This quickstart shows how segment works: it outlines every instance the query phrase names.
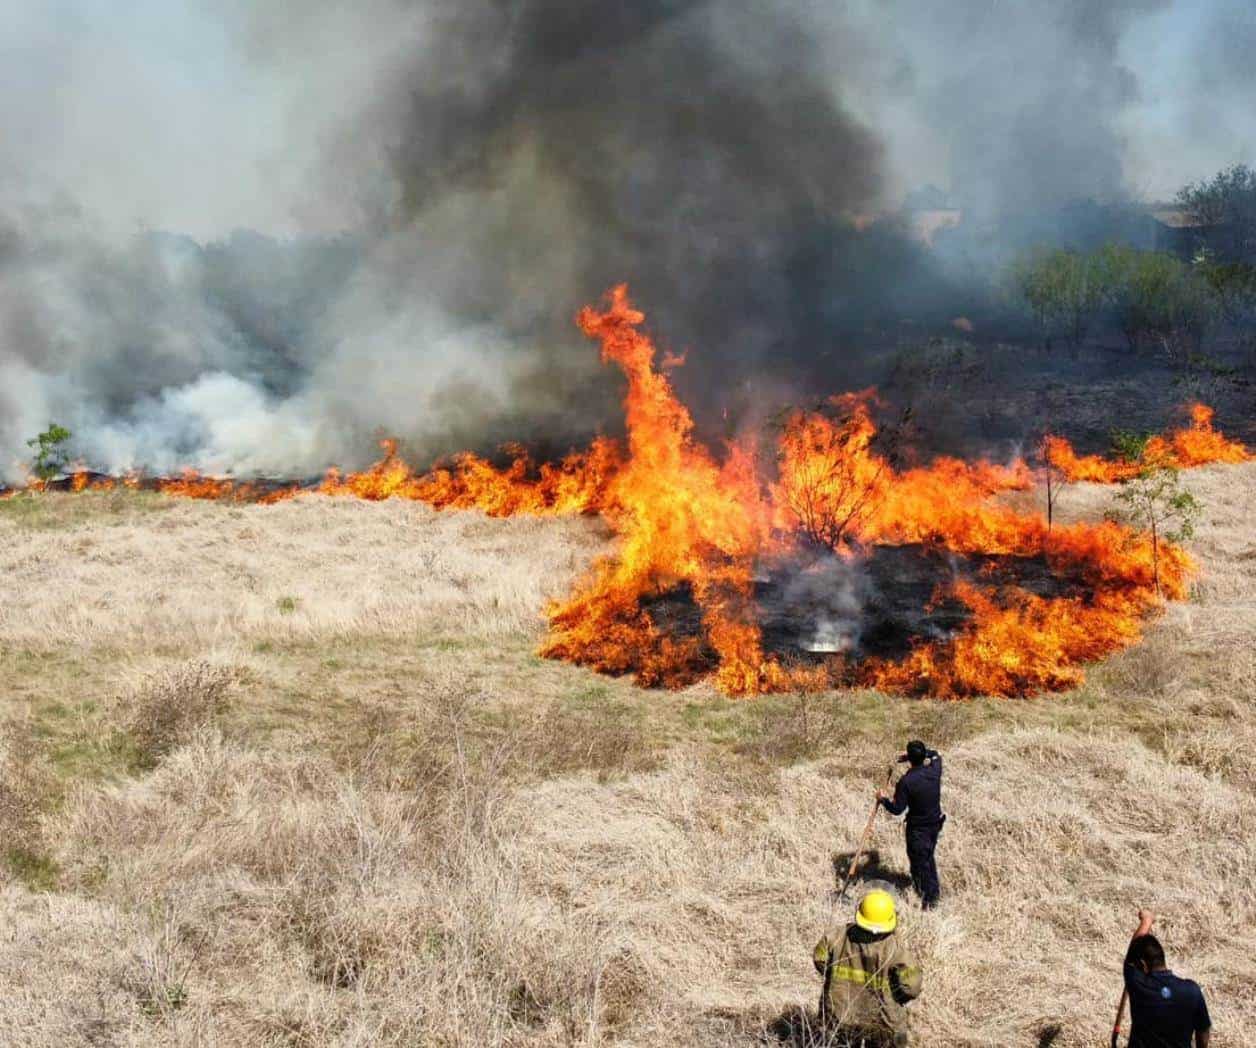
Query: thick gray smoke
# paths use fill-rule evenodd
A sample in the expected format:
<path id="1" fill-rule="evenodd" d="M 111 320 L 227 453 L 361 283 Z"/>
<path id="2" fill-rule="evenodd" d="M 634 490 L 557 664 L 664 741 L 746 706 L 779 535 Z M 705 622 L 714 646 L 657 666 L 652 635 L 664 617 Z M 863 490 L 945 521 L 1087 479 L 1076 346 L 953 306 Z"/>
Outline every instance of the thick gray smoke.
<path id="1" fill-rule="evenodd" d="M 1131 30 L 1171 12 L 1171 0 L 1061 0 L 1039 3 L 968 0 L 933 6 L 912 0 L 892 0 L 888 3 L 862 4 L 843 16 L 857 24 L 871 54 L 896 56 L 873 74 L 869 112 L 877 114 L 894 142 L 903 190 L 912 190 L 912 169 L 922 170 L 944 156 L 953 201 L 987 219 L 1011 212 L 1042 210 L 1078 199 L 1119 200 L 1139 173 L 1125 171 L 1126 145 L 1120 120 L 1145 102 L 1139 58 L 1122 47 Z M 889 115 L 898 106 L 913 117 L 906 126 Z"/>
<path id="2" fill-rule="evenodd" d="M 963 291 L 939 261 L 892 231 L 858 235 L 849 221 L 930 182 L 985 219 L 1088 197 L 1156 196 L 1227 163 L 1253 159 L 1246 54 L 1256 16 L 1236 0 L 1006 3 L 999 0 L 730 3 L 666 0 L 589 4 L 551 0 L 364 0 L 360 4 L 138 0 L 122 9 L 93 0 L 0 0 L 11 31 L 0 96 L 0 477 L 20 479 L 25 440 L 54 419 L 76 431 L 76 450 L 95 466 L 301 474 L 369 459 L 380 431 L 402 435 L 420 457 L 515 437 L 564 444 L 614 420 L 615 383 L 571 326 L 575 309 L 625 279 L 670 347 L 694 350 L 677 381 L 708 416 L 778 383 L 825 392 L 862 380 L 853 332 L 903 311 L 942 314 Z"/>

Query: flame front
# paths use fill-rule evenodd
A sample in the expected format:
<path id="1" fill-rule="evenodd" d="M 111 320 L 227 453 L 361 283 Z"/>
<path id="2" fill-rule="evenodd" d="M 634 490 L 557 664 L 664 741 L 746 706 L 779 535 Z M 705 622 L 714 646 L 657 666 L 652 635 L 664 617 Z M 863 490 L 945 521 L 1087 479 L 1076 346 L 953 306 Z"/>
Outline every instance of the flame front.
<path id="1" fill-rule="evenodd" d="M 900 471 L 875 452 L 870 392 L 835 398 L 835 417 L 798 411 L 787 420 L 779 445 L 776 482 L 765 489 L 754 470 L 752 450 L 734 444 L 721 468 L 692 438 L 692 420 L 665 378 L 653 368 L 655 348 L 639 328 L 644 316 L 632 308 L 620 286 L 605 313 L 583 310 L 579 324 L 627 374 L 628 458 L 607 490 L 606 516 L 622 540 L 617 554 L 600 562 L 571 598 L 550 609 L 551 634 L 541 653 L 613 672 L 634 672 L 642 684 L 684 685 L 701 675 L 708 651 L 716 661 L 715 683 L 730 695 L 850 683 L 950 697 L 978 694 L 1017 695 L 1072 686 L 1082 678 L 1081 665 L 1137 640 L 1141 618 L 1157 604 L 1150 542 L 1128 528 L 1109 522 L 1049 528 L 1044 520 L 990 500 L 995 493 L 1030 487 L 1033 474 L 1022 461 L 1008 467 L 943 458 L 926 467 Z M 991 589 L 960 581 L 951 592 L 972 614 L 963 631 L 949 640 L 919 645 L 905 661 L 850 663 L 839 656 L 822 665 L 790 666 L 764 654 L 750 598 L 756 562 L 795 548 L 803 534 L 830 542 L 838 552 L 858 546 L 920 544 L 956 552 L 1045 558 L 1054 573 L 1082 581 L 1090 596 L 1045 598 L 1012 586 Z M 642 602 L 678 587 L 688 588 L 701 611 L 702 635 L 680 639 L 659 629 Z M 1183 597 L 1192 566 L 1181 549 L 1163 551 L 1160 575 L 1165 596 Z M 815 522 L 837 522 L 826 536 Z"/>
<path id="2" fill-rule="evenodd" d="M 618 536 L 616 552 L 598 561 L 569 596 L 547 608 L 549 631 L 540 653 L 612 673 L 632 673 L 642 685 L 683 686 L 710 675 L 727 695 L 854 685 L 942 697 L 1023 695 L 1076 686 L 1085 665 L 1138 640 L 1143 620 L 1165 599 L 1184 598 L 1194 568 L 1183 550 L 1161 543 L 1158 593 L 1149 537 L 1112 522 L 1049 526 L 1041 515 L 1018 512 L 993 496 L 1033 486 L 1036 473 L 1020 459 L 1008 465 L 940 458 L 928 465 L 902 470 L 878 445 L 874 390 L 831 398 L 822 411 L 795 411 L 785 420 L 772 456 L 749 441 L 729 444 L 718 458 L 694 438 L 694 423 L 663 371 L 683 365 L 683 358 L 658 355 L 622 285 L 612 291 L 604 310 L 582 309 L 577 323 L 627 379 L 624 441 L 602 437 L 555 463 L 536 463 L 523 447 L 506 447 L 508 463 L 501 467 L 468 452 L 427 472 L 415 472 L 387 439 L 381 461 L 359 473 L 330 470 L 316 487 L 243 482 L 191 473 L 149 481 L 75 472 L 66 484 L 72 491 L 147 486 L 169 495 L 270 503 L 308 493 L 373 500 L 404 497 L 442 508 L 476 509 L 491 515 L 599 513 Z M 1069 585 L 1062 596 L 1045 596 L 996 577 L 958 580 L 938 588 L 932 599 L 965 609 L 964 623 L 945 637 L 919 642 L 901 659 L 836 655 L 806 660 L 766 653 L 755 600 L 756 573 L 820 547 L 850 559 L 887 546 L 910 546 L 962 557 L 999 556 L 1037 565 Z M 1182 467 L 1251 459 L 1246 448 L 1213 429 L 1211 408 L 1195 404 L 1187 427 L 1150 439 L 1144 455 L 1151 461 Z M 1049 467 L 1067 480 L 1117 483 L 1135 475 L 1137 464 L 1078 454 L 1061 436 L 1047 436 L 1042 447 Z M 695 613 L 683 630 L 658 612 L 659 602 L 681 593 Z"/>
<path id="3" fill-rule="evenodd" d="M 1189 404 L 1190 425 L 1166 434 L 1149 438 L 1143 454 L 1146 461 L 1179 468 L 1186 468 L 1215 463 L 1235 464 L 1250 460 L 1252 456 L 1242 443 L 1230 440 L 1212 427 L 1213 409 L 1201 403 Z M 1078 456 L 1067 439 L 1053 435 L 1044 438 L 1044 453 L 1049 464 L 1071 482 L 1119 483 L 1137 474 L 1141 467 L 1138 463 L 1107 459 L 1098 455 Z"/>

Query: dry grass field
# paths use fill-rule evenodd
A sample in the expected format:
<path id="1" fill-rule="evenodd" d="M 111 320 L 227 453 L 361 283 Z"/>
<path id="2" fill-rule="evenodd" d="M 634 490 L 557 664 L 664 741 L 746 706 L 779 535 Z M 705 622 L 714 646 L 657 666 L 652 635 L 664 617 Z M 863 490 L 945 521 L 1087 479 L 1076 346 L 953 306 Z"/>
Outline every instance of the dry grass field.
<path id="1" fill-rule="evenodd" d="M 0 501 L 0 847 L 0 1045 L 369 1046 L 749 1045 L 793 1043 L 819 993 L 809 951 L 828 919 L 835 864 L 857 841 L 876 782 L 907 737 L 919 735 L 946 753 L 948 824 L 939 848 L 945 903 L 927 915 L 908 901 L 901 925 L 926 966 L 924 997 L 912 1008 L 918 1043 L 931 1046 L 1106 1045 L 1120 987 L 1120 962 L 1139 904 L 1153 907 L 1174 970 L 1197 979 L 1208 992 L 1217 1048 L 1247 1046 L 1256 1020 L 1250 945 L 1256 895 L 1256 465 L 1195 470 L 1187 480 L 1207 511 L 1192 548 L 1203 569 L 1192 602 L 1170 607 L 1139 646 L 1096 668 L 1076 692 L 1038 700 L 943 703 L 852 693 L 729 701 L 704 684 L 679 693 L 651 692 L 534 656 L 546 595 L 561 593 L 608 541 L 596 520 L 494 520 L 399 502 L 371 504 L 311 496 L 273 506 L 234 506 L 128 493 L 56 495 Z M 875 829 L 882 877 L 905 873 L 900 827 L 883 817 Z M 1061 497 L 1060 512 L 1077 517 L 1102 514 L 1112 489 L 1073 487 Z"/>

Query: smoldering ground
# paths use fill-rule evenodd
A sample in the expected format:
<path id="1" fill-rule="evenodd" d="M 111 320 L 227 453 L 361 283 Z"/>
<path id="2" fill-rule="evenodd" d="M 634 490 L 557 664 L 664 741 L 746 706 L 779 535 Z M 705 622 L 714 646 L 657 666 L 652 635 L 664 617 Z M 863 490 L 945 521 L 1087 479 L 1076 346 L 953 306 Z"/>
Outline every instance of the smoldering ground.
<path id="1" fill-rule="evenodd" d="M 138 4 L 123 16 L 85 0 L 69 0 L 60 14 L 21 2 L 3 117 L 0 265 L 0 467 L 14 480 L 26 439 L 54 418 L 76 431 L 76 450 L 97 467 L 303 473 L 368 459 L 380 429 L 403 436 L 418 458 L 514 438 L 561 446 L 614 423 L 616 384 L 570 324 L 575 308 L 626 279 L 669 348 L 693 351 L 675 381 L 703 420 L 748 410 L 767 399 L 860 386 L 870 380 L 866 333 L 908 318 L 927 325 L 980 306 L 992 258 L 927 253 L 891 224 L 857 234 L 851 217 L 891 205 L 907 189 L 932 180 L 979 214 L 1150 191 L 1147 171 L 1129 167 L 1168 135 L 1195 148 L 1196 175 L 1236 158 L 1234 142 L 1201 129 L 1181 94 L 1227 114 L 1227 127 L 1245 130 L 1234 63 L 1212 63 L 1209 78 L 1185 75 L 1218 38 L 1239 39 L 1253 15 L 1222 0 L 1192 6 L 1149 0 L 1113 4 L 951 5 L 945 18 L 911 3 L 753 5 L 664 0 L 628 5 L 486 0 L 455 4 L 374 0 L 349 10 L 334 4 Z M 1171 100 L 1154 94 L 1175 68 L 1183 85 Z M 1173 42 L 1150 54 L 1146 37 L 1162 29 Z"/>

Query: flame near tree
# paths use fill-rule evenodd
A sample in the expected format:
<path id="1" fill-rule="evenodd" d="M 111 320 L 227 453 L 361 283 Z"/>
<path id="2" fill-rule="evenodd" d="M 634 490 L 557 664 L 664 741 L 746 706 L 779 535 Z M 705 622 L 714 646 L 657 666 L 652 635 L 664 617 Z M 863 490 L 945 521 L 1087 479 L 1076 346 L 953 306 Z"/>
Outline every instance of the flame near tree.
<path id="1" fill-rule="evenodd" d="M 1033 486 L 1037 475 L 1023 460 L 1007 466 L 945 458 L 905 471 L 878 444 L 873 391 L 831 398 L 825 410 L 790 413 L 780 434 L 768 477 L 753 442 L 733 442 L 718 458 L 694 439 L 692 418 L 655 362 L 655 348 L 623 286 L 613 289 L 604 310 L 582 309 L 578 325 L 626 375 L 626 441 L 603 438 L 555 463 L 536 463 L 518 446 L 504 468 L 468 453 L 426 473 L 415 473 L 387 440 L 383 459 L 363 472 L 344 474 L 333 468 L 313 491 L 332 496 L 417 499 L 439 508 L 474 508 L 492 515 L 599 513 L 618 536 L 617 552 L 600 560 L 569 596 L 548 609 L 549 632 L 540 653 L 612 673 L 632 673 L 642 685 L 684 686 L 711 674 L 722 692 L 737 695 L 803 688 L 861 685 L 944 698 L 983 694 L 1011 696 L 1072 687 L 1082 679 L 1082 665 L 1138 640 L 1142 621 L 1163 599 L 1183 598 L 1193 568 L 1184 550 L 1114 521 L 1063 526 L 1002 504 L 993 496 Z M 944 638 L 919 641 L 904 658 L 829 656 L 804 660 L 765 653 L 755 600 L 755 573 L 818 545 L 851 560 L 888 545 L 976 558 L 1000 557 L 1033 562 L 1067 585 L 1047 597 L 996 575 L 951 581 L 935 590 L 930 603 L 958 605 L 965 613 L 963 624 Z M 1047 435 L 1041 453 L 1055 480 L 1127 482 L 1148 462 L 1174 467 L 1248 460 L 1247 449 L 1212 429 L 1212 410 L 1195 404 L 1190 427 L 1148 441 L 1141 464 L 1077 455 L 1065 438 Z M 308 493 L 308 487 L 238 482 L 191 473 L 153 481 L 74 474 L 71 489 L 148 486 L 175 496 L 274 502 Z M 698 627 L 680 631 L 651 612 L 652 601 L 679 592 L 696 605 Z"/>
<path id="2" fill-rule="evenodd" d="M 655 350 L 622 286 L 613 290 L 607 311 L 583 310 L 578 321 L 586 333 L 601 340 L 604 359 L 618 363 L 627 376 L 628 460 L 607 488 L 606 516 L 622 539 L 619 552 L 598 564 L 573 597 L 550 610 L 551 635 L 541 652 L 611 672 L 635 672 L 642 683 L 684 684 L 700 676 L 704 647 L 714 650 L 718 687 L 732 695 L 849 682 L 947 697 L 983 693 L 1014 695 L 1069 686 L 1081 679 L 1081 663 L 1108 654 L 1138 638 L 1140 618 L 1157 603 L 1151 552 L 1145 536 L 1112 522 L 1048 529 L 1042 517 L 1022 515 L 989 499 L 998 492 L 1028 487 L 1033 477 L 1023 462 L 1009 468 L 944 458 L 927 467 L 900 472 L 872 449 L 874 430 L 867 396 L 844 398 L 836 418 L 818 414 L 792 416 L 784 431 L 777 461 L 778 479 L 767 496 L 753 469 L 753 449 L 734 445 L 721 466 L 692 437 L 692 418 L 653 364 Z M 1090 596 L 1047 598 L 1010 586 L 985 588 L 958 582 L 947 595 L 966 606 L 972 617 L 955 638 L 919 645 L 904 662 L 865 660 L 852 666 L 839 656 L 818 665 L 788 666 L 764 653 L 750 598 L 756 562 L 785 554 L 803 534 L 836 546 L 919 543 L 959 553 L 1046 557 L 1053 572 L 1083 581 Z M 643 597 L 685 587 L 702 610 L 702 637 L 678 638 L 660 630 L 642 605 Z M 1183 551 L 1162 550 L 1161 579 L 1165 595 L 1183 597 L 1191 565 Z M 836 528 L 816 526 L 826 518 L 837 522 Z"/>
<path id="3" fill-rule="evenodd" d="M 890 464 L 887 456 L 869 454 L 878 432 L 867 410 L 874 394 L 870 389 L 861 394 L 847 394 L 829 398 L 830 413 L 795 411 L 789 415 L 780 441 L 781 480 L 774 490 L 774 497 L 790 513 L 805 536 L 816 544 L 837 551 L 847 547 L 849 536 L 858 530 L 874 507 L 883 475 Z"/>

